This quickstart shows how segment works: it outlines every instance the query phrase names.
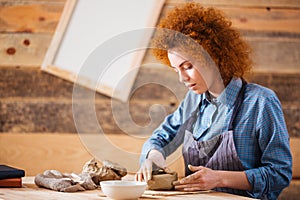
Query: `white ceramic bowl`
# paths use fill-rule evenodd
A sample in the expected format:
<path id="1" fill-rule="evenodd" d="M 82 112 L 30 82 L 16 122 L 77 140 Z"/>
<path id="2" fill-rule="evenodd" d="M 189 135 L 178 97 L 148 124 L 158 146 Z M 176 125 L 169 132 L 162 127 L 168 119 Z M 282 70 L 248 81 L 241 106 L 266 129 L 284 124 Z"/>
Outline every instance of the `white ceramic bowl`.
<path id="1" fill-rule="evenodd" d="M 108 197 L 112 199 L 120 200 L 131 199 L 136 199 L 141 196 L 144 192 L 146 188 L 147 184 L 146 182 L 130 181 L 115 180 L 112 180 L 108 181 L 101 181 L 100 184 L 102 192 Z"/>

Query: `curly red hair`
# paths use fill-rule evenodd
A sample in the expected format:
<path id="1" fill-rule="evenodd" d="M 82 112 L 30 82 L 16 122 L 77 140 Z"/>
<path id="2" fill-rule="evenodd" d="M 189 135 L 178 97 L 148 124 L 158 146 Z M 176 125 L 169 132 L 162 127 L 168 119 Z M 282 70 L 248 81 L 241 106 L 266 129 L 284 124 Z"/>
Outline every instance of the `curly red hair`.
<path id="1" fill-rule="evenodd" d="M 177 7 L 168 13 L 166 17 L 159 22 L 158 27 L 164 30 L 170 30 L 181 33 L 201 45 L 208 53 L 218 67 L 225 86 L 229 83 L 233 76 L 238 77 L 242 77 L 251 71 L 252 63 L 250 56 L 251 48 L 241 37 L 239 32 L 231 27 L 231 23 L 224 15 L 221 11 L 214 8 L 205 8 L 199 4 L 195 3 L 187 3 L 180 7 Z M 168 65 L 170 65 L 167 54 L 167 51 L 179 45 L 184 46 L 191 45 L 185 40 L 177 40 L 173 38 L 177 36 L 170 37 L 167 31 L 163 34 L 156 34 L 152 40 L 152 45 L 154 48 L 152 51 L 154 56 L 159 60 Z M 186 53 L 193 53 L 194 48 L 189 48 L 191 52 Z"/>

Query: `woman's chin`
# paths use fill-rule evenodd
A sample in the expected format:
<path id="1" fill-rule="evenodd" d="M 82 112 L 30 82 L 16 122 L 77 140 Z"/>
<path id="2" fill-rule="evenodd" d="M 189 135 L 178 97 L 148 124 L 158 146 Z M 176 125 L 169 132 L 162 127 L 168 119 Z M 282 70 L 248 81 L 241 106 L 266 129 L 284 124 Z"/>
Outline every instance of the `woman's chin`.
<path id="1" fill-rule="evenodd" d="M 192 91 L 196 94 L 202 94 L 206 92 L 207 91 L 198 90 L 194 89 L 196 90 L 190 90 Z"/>

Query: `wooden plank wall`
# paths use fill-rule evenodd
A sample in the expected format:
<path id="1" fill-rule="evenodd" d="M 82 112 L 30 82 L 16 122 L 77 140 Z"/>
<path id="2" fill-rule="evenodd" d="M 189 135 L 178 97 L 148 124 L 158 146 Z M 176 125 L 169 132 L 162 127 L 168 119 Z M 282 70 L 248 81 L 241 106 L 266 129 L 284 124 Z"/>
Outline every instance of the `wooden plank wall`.
<path id="1" fill-rule="evenodd" d="M 0 0 L 0 158 L 0 162 L 25 168 L 27 175 L 34 175 L 46 169 L 55 167 L 62 171 L 69 171 L 80 172 L 82 164 L 92 156 L 78 138 L 72 111 L 72 98 L 73 84 L 41 71 L 40 67 L 60 17 L 65 0 Z M 231 0 L 196 0 L 206 6 L 214 6 L 223 10 L 226 15 L 232 19 L 234 27 L 240 30 L 243 36 L 250 44 L 254 51 L 253 58 L 255 62 L 254 74 L 249 80 L 273 89 L 281 101 L 290 136 L 294 162 L 293 171 L 293 177 L 300 177 L 299 151 L 300 141 L 300 65 L 300 0 L 277 0 L 271 1 L 251 0 L 247 1 Z M 164 67 L 151 64 L 157 62 L 148 51 L 145 58 L 134 87 L 135 91 L 130 101 L 130 113 L 134 122 L 142 126 L 150 122 L 149 110 L 154 111 L 158 108 L 152 105 L 161 105 L 168 114 L 175 109 L 186 90 L 183 86 L 178 84 L 176 75 Z M 118 126 L 112 114 L 110 98 L 97 93 L 95 104 L 96 114 L 105 133 L 117 134 L 121 141 L 124 133 Z M 164 17 L 168 10 L 185 2 L 184 0 L 167 0 L 160 17 Z M 93 132 L 98 129 L 86 119 L 86 132 Z M 141 148 L 141 144 L 131 144 L 134 151 Z M 155 83 L 164 83 L 176 89 L 171 89 Z M 178 164 L 174 168 L 180 170 L 182 165 Z M 141 86 L 145 81 L 154 83 Z M 180 93 L 179 100 L 174 94 Z M 158 112 L 158 116 L 163 117 Z"/>

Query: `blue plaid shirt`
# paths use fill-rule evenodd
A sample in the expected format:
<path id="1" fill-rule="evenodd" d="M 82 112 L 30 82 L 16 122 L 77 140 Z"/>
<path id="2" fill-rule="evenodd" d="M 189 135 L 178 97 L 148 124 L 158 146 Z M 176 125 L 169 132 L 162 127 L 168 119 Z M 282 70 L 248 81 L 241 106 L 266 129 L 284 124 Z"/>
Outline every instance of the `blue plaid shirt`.
<path id="1" fill-rule="evenodd" d="M 242 163 L 245 168 L 245 172 L 253 190 L 247 192 L 250 197 L 268 199 L 276 199 L 284 187 L 289 185 L 292 175 L 292 160 L 289 143 L 289 137 L 286 126 L 280 102 L 274 92 L 264 87 L 251 83 L 247 83 L 243 102 L 233 124 L 234 141 L 238 155 Z M 174 145 L 168 147 L 168 152 L 163 148 L 174 139 L 179 128 L 190 116 L 193 111 L 199 106 L 199 102 L 202 101 L 199 118 L 195 124 L 194 133 L 194 137 L 199 140 L 206 140 L 227 130 L 234 106 L 234 103 L 242 84 L 241 78 L 233 78 L 224 91 L 219 96 L 216 100 L 210 101 L 205 94 L 198 95 L 190 90 L 175 112 L 167 116 L 162 124 L 154 131 L 152 136 L 146 141 L 143 147 L 141 158 L 142 163 L 151 149 L 157 149 L 166 157 L 178 148 L 183 141 L 176 142 Z"/>

